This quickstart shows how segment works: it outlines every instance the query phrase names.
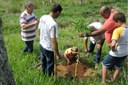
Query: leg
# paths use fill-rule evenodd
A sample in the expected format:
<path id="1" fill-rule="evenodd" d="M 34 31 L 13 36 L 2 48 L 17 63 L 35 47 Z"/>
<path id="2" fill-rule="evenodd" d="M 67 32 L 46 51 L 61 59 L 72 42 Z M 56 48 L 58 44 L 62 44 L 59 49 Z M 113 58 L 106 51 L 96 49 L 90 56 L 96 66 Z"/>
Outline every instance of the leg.
<path id="1" fill-rule="evenodd" d="M 25 41 L 26 45 L 24 49 L 24 52 L 31 52 L 32 54 L 33 50 L 33 42 L 35 41 L 31 40 L 33 41 Z"/>
<path id="2" fill-rule="evenodd" d="M 89 46 L 89 51 L 87 52 L 92 53 L 94 50 L 95 46 L 94 42 L 93 44 L 91 40 Z"/>
<path id="3" fill-rule="evenodd" d="M 114 57 L 109 54 L 107 54 L 104 59 L 102 63 L 102 80 L 104 83 L 105 85 L 106 83 L 107 73 L 107 69 L 111 69 L 110 70 L 114 68 L 114 62 L 115 64 Z"/>
<path id="4" fill-rule="evenodd" d="M 27 42 L 29 41 L 25 41 L 25 43 L 24 50 L 22 51 L 27 52 L 28 50 Z"/>
<path id="5" fill-rule="evenodd" d="M 96 51 L 96 55 L 94 59 L 95 65 L 95 69 L 98 69 L 98 65 L 100 61 L 101 53 L 101 51 L 102 49 L 100 44 L 97 44 L 97 46 L 98 46 Z"/>
<path id="6" fill-rule="evenodd" d="M 121 69 L 124 63 L 127 56 L 123 56 L 125 57 L 121 57 L 117 58 L 119 57 L 116 58 L 115 69 L 113 76 L 113 81 L 115 81 L 118 77 L 120 73 L 120 69 Z"/>
<path id="7" fill-rule="evenodd" d="M 96 50 L 97 48 L 96 53 L 95 61 L 98 65 L 99 64 L 102 51 L 102 47 L 104 43 L 104 39 L 102 39 L 97 43 Z"/>
<path id="8" fill-rule="evenodd" d="M 91 54 L 94 50 L 95 46 L 96 45 L 91 42 L 93 41 L 90 41 L 89 49 L 86 55 L 84 56 L 89 57 L 90 56 L 90 52 Z"/>
<path id="9" fill-rule="evenodd" d="M 47 66 L 46 71 L 49 76 L 51 76 L 53 74 L 54 76 L 54 52 L 46 50 L 45 49 L 45 53 L 47 57 L 46 56 Z"/>
<path id="10" fill-rule="evenodd" d="M 34 41 L 32 41 L 34 40 L 30 41 L 27 43 L 28 47 L 28 52 L 32 53 L 33 51 L 33 45 Z"/>
<path id="11" fill-rule="evenodd" d="M 40 45 L 39 45 L 41 53 L 40 51 L 40 55 L 41 59 L 42 69 L 43 73 L 46 74 L 46 56 L 44 54 L 44 48 Z"/>
<path id="12" fill-rule="evenodd" d="M 101 55 L 101 53 L 102 49 L 100 44 L 97 44 L 97 46 L 96 55 L 94 60 L 96 64 L 99 64 L 100 59 Z"/>
<path id="13" fill-rule="evenodd" d="M 105 85 L 106 83 L 107 72 L 107 68 L 103 66 L 102 67 L 102 80 Z"/>
<path id="14" fill-rule="evenodd" d="M 119 75 L 120 71 L 120 69 L 116 68 L 115 69 L 113 76 L 113 81 L 115 81 Z"/>

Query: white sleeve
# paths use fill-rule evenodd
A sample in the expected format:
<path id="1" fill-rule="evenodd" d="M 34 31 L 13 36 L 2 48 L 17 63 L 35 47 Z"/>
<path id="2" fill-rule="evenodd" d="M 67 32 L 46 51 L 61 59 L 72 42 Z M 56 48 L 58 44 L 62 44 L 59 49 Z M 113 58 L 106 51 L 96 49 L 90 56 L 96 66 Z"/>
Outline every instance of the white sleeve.
<path id="1" fill-rule="evenodd" d="M 38 27 L 40 29 L 42 26 L 42 20 L 40 19 Z"/>

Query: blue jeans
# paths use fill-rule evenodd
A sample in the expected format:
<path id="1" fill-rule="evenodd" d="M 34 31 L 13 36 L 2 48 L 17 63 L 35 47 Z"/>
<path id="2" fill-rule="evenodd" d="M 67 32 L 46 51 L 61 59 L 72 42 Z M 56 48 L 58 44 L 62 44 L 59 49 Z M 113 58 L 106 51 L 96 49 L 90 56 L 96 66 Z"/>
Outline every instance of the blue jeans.
<path id="1" fill-rule="evenodd" d="M 112 56 L 109 54 L 107 54 L 102 63 L 102 65 L 106 67 L 110 70 L 114 69 L 115 67 L 120 68 L 122 67 L 127 56 L 120 57 L 116 57 Z"/>
<path id="2" fill-rule="evenodd" d="M 89 44 L 89 48 L 88 52 L 91 53 L 93 52 L 95 47 L 96 43 L 92 43 L 92 42 L 91 40 Z"/>
<path id="3" fill-rule="evenodd" d="M 24 52 L 28 52 L 32 53 L 33 51 L 33 45 L 34 41 L 33 40 L 31 41 L 25 41 L 25 43 Z"/>
<path id="4" fill-rule="evenodd" d="M 43 73 L 49 75 L 50 77 L 53 73 L 54 76 L 54 52 L 53 51 L 49 51 L 45 49 L 40 45 L 39 45 L 41 53 L 40 54 L 42 66 Z"/>
<path id="5" fill-rule="evenodd" d="M 102 50 L 102 46 L 104 42 L 103 42 L 99 45 L 101 45 L 101 48 L 96 50 L 96 55 L 94 59 L 95 63 L 97 63 L 97 65 L 100 61 L 101 54 Z M 89 50 L 88 52 L 91 53 L 93 52 L 95 47 L 96 43 L 92 43 L 92 41 L 90 41 Z"/>

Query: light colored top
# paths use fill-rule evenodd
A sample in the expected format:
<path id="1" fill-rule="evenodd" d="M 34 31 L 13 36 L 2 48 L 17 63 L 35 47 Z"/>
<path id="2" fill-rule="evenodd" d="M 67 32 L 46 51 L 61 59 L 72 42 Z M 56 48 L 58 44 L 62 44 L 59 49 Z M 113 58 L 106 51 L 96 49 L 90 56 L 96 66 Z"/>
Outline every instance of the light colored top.
<path id="1" fill-rule="evenodd" d="M 74 56 L 72 52 L 72 48 L 69 48 L 64 52 L 64 56 L 70 59 L 74 58 Z"/>
<path id="2" fill-rule="evenodd" d="M 24 41 L 30 41 L 35 39 L 36 37 L 36 31 L 35 31 L 36 29 L 36 25 L 32 26 L 26 29 L 21 29 L 21 34 L 23 42 Z M 37 18 L 34 13 L 30 14 L 28 14 L 26 10 L 20 15 L 20 20 L 19 18 L 21 26 L 25 25 L 23 24 L 28 24 L 33 22 L 37 20 Z"/>
<path id="3" fill-rule="evenodd" d="M 115 29 L 112 36 L 112 40 L 116 40 L 117 42 L 117 50 L 115 51 L 110 50 L 109 54 L 116 57 L 120 57 L 127 56 L 128 54 L 128 27 L 120 27 L 116 29 Z"/>
<path id="4" fill-rule="evenodd" d="M 102 35 L 90 37 L 90 41 L 91 40 L 93 44 L 97 43 L 102 39 L 104 38 L 104 34 L 102 34 Z M 102 25 L 100 22 L 94 22 L 92 23 L 88 26 L 93 26 L 94 28 L 98 30 L 99 29 L 103 26 Z M 87 38 L 86 36 L 85 39 Z M 90 29 L 92 29 L 91 27 Z"/>
<path id="5" fill-rule="evenodd" d="M 49 15 L 45 15 L 41 17 L 40 20 L 38 27 L 40 30 L 40 42 L 39 42 L 42 46 L 42 47 L 46 49 L 46 50 L 53 51 L 51 38 L 54 38 L 54 27 L 56 30 L 56 38 L 58 38 L 58 26 L 54 19 Z"/>
<path id="6" fill-rule="evenodd" d="M 110 15 L 110 16 L 103 25 L 102 28 L 106 30 L 105 35 L 105 39 L 109 46 L 111 46 L 111 42 L 112 34 L 114 29 L 117 28 L 117 27 L 114 20 L 113 21 L 113 16 L 114 16 L 116 12 L 112 12 Z"/>
<path id="7" fill-rule="evenodd" d="M 72 59 L 73 58 L 78 54 L 78 50 L 77 50 L 72 47 L 69 48 L 65 50 L 67 51 L 64 52 L 64 56 L 68 58 L 68 59 Z"/>

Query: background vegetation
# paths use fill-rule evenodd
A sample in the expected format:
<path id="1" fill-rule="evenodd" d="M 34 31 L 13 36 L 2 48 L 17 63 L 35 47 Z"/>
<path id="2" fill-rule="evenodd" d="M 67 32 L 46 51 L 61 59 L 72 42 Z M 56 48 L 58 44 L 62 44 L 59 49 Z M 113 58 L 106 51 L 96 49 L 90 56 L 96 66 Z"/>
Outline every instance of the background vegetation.
<path id="1" fill-rule="evenodd" d="M 37 32 L 37 37 L 34 44 L 34 53 L 30 54 L 26 54 L 22 52 L 23 47 L 25 43 L 21 40 L 20 31 L 21 31 L 19 23 L 19 19 L 20 13 L 24 10 L 24 6 L 27 1 L 25 0 L 20 1 L 18 0 L 0 0 L 0 15 L 3 21 L 3 27 L 2 27 L 5 43 L 7 50 L 9 62 L 11 67 L 13 71 L 14 77 L 16 81 L 17 85 L 68 85 L 98 85 L 102 84 L 101 81 L 101 64 L 99 65 L 99 69 L 97 70 L 99 74 L 100 75 L 94 78 L 87 78 L 78 82 L 78 81 L 60 78 L 59 78 L 57 82 L 55 82 L 53 78 L 50 78 L 43 75 L 42 72 L 37 66 L 40 62 L 39 58 L 39 54 L 40 54 L 38 45 L 39 43 L 39 37 Z M 38 17 L 39 19 L 42 15 L 46 14 L 50 14 L 49 13 L 50 8 L 53 3 L 59 3 L 63 6 L 63 10 L 62 14 L 57 20 L 59 27 L 59 48 L 61 53 L 63 54 L 64 50 L 72 46 L 78 46 L 80 50 L 81 56 L 86 62 L 88 62 L 90 67 L 94 68 L 94 66 L 93 59 L 95 55 L 93 55 L 89 58 L 85 58 L 83 43 L 83 39 L 78 39 L 77 35 L 79 31 L 85 31 L 86 26 L 90 23 L 94 21 L 98 21 L 102 22 L 106 21 L 99 15 L 99 10 L 101 6 L 106 5 L 112 6 L 117 9 L 123 11 L 126 15 L 128 18 L 128 10 L 127 6 L 128 6 L 127 0 L 32 0 L 36 5 L 34 12 Z M 122 70 L 118 80 L 113 84 L 116 85 L 128 85 L 128 59 L 125 63 L 125 65 Z M 108 47 L 106 43 L 105 43 L 103 47 L 102 60 L 104 57 L 108 52 Z"/>

